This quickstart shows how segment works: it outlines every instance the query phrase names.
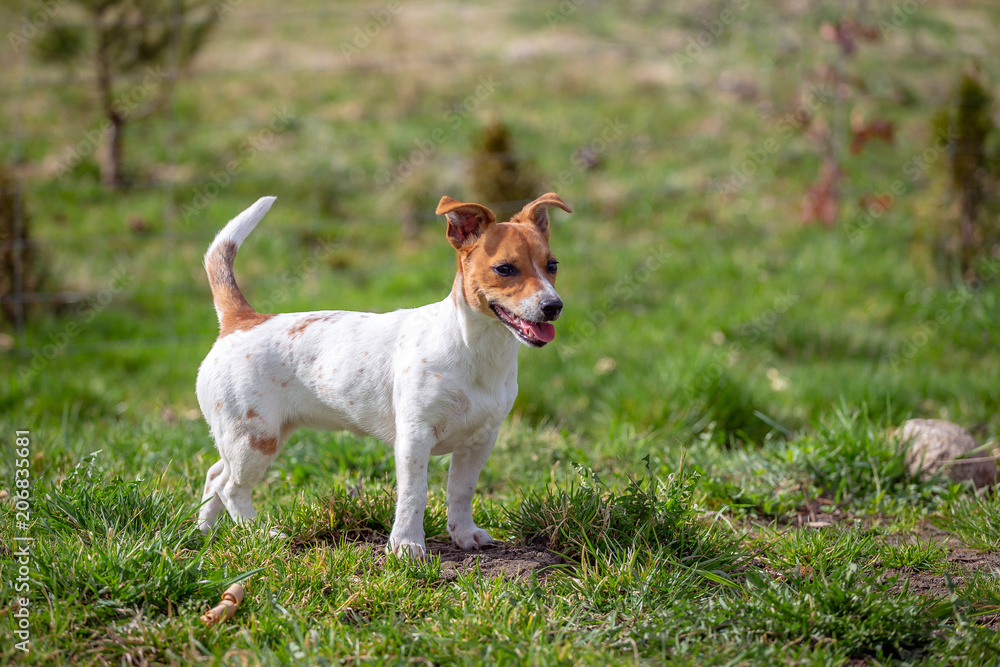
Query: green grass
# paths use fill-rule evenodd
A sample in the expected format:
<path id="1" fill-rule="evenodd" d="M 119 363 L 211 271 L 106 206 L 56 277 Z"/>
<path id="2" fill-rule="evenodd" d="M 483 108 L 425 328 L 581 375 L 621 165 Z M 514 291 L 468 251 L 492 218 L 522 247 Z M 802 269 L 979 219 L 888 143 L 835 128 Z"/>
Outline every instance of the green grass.
<path id="1" fill-rule="evenodd" d="M 668 553 L 679 561 L 704 570 L 732 570 L 738 559 L 732 540 L 699 523 L 693 496 L 696 480 L 680 471 L 661 481 L 651 474 L 647 479 L 629 479 L 623 490 L 608 489 L 601 479 L 590 470 L 582 469 L 580 485 L 571 484 L 568 488 L 547 488 L 530 494 L 520 502 L 517 508 L 508 512 L 507 527 L 516 543 L 538 544 L 576 561 L 585 559 L 587 555 L 635 550 Z"/>
<path id="2" fill-rule="evenodd" d="M 821 24 L 848 14 L 869 25 L 892 22 L 897 3 L 795 5 L 517 3 L 452 7 L 409 5 L 350 63 L 339 48 L 369 19 L 369 4 L 236 4 L 163 111 L 128 126 L 127 161 L 137 187 L 117 193 L 102 190 L 93 154 L 60 179 L 52 165 L 98 124 L 86 62 L 65 73 L 0 49 L 0 161 L 17 172 L 53 291 L 79 292 L 84 300 L 36 311 L 0 355 L 0 433 L 31 430 L 27 468 L 0 456 L 0 638 L 16 628 L 17 469 L 31 475 L 31 653 L 0 644 L 4 664 L 374 664 L 993 665 L 999 660 L 998 499 L 943 478 L 910 479 L 892 429 L 909 417 L 953 419 L 986 444 L 1000 434 L 1000 264 L 983 259 L 973 288 L 963 286 L 939 251 L 944 230 L 957 222 L 942 153 L 932 151 L 932 117 L 971 58 L 996 87 L 1000 13 L 987 3 L 922 2 L 896 30 L 846 56 L 820 37 Z M 453 279 L 454 255 L 432 210 L 442 194 L 473 201 L 468 162 L 477 134 L 494 117 L 508 124 L 519 156 L 574 209 L 553 214 L 552 241 L 565 308 L 553 345 L 521 353 L 518 399 L 480 480 L 474 519 L 506 545 L 473 557 L 442 551 L 421 564 L 386 557 L 382 551 L 395 507 L 391 453 L 374 439 L 304 430 L 293 437 L 254 495 L 266 528 L 279 528 L 289 539 L 237 528 L 225 519 L 207 539 L 193 529 L 205 475 L 216 456 L 194 398 L 195 371 L 218 333 L 200 257 L 221 224 L 265 193 L 279 196 L 275 207 L 242 249 L 235 271 L 249 301 L 263 310 L 347 309 L 385 311 L 444 299 Z M 802 197 L 817 176 L 827 129 L 840 141 L 842 211 L 833 229 L 800 222 Z M 435 549 L 446 544 L 446 458 L 432 461 L 426 529 Z M 894 122 L 894 140 L 847 151 L 851 113 Z M 234 580 L 244 580 L 248 596 L 231 622 L 206 628 L 198 618 Z M 730 5 L 737 15 L 690 63 L 675 60 Z M 875 225 L 861 226 L 864 197 L 892 190 L 901 194 Z M 770 139 L 777 147 L 739 188 L 721 190 Z M 807 127 L 788 128 L 786 120 L 810 95 L 819 100 Z M 827 76 L 834 66 L 853 81 L 835 97 Z M 211 179 L 236 159 L 239 171 L 217 193 Z M 428 156 L 413 152 L 439 128 L 445 131 Z M 413 172 L 388 187 L 383 175 L 403 165 Z M 599 163 L 584 169 L 574 157 L 585 146 Z M 22 25 L 14 6 L 0 8 L 6 26 Z M 270 141 L 260 134 L 273 118 L 282 122 Z M 514 576 L 521 561 L 548 565 Z M 484 76 L 496 85 L 476 98 Z"/>
<path id="3" fill-rule="evenodd" d="M 739 617 L 734 632 L 741 636 L 750 635 L 780 642 L 804 641 L 828 645 L 833 651 L 851 658 L 874 658 L 880 660 L 892 657 L 910 657 L 934 641 L 933 631 L 942 628 L 953 612 L 952 604 L 910 594 L 906 591 L 896 594 L 887 593 L 886 586 L 877 584 L 872 578 L 859 575 L 856 566 L 848 566 L 834 576 L 795 579 L 790 584 L 750 579 L 751 602 L 733 601 L 726 610 Z"/>
<path id="4" fill-rule="evenodd" d="M 1000 507 L 995 495 L 963 498 L 949 505 L 946 511 L 935 517 L 935 522 L 970 547 L 985 551 L 993 551 L 1000 548 Z"/>

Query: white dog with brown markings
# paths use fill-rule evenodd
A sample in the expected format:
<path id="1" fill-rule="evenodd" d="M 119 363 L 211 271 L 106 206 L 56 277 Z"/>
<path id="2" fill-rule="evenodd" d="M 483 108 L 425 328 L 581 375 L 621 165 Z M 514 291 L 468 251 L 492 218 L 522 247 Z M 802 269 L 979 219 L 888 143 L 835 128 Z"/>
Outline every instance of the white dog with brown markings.
<path id="1" fill-rule="evenodd" d="M 488 207 L 442 197 L 436 212 L 447 216 L 447 237 L 457 251 L 458 269 L 450 295 L 442 301 L 418 308 L 381 314 L 337 311 L 322 311 L 271 315 L 256 312 L 246 301 L 234 279 L 233 264 L 237 250 L 273 204 L 274 197 L 264 197 L 227 224 L 207 250 L 205 261 L 220 326 L 219 337 L 198 371 L 197 396 L 221 457 L 209 470 L 198 524 L 208 533 L 224 508 L 237 523 L 257 520 L 250 493 L 294 431 L 301 427 L 348 431 L 374 436 L 394 448 L 397 490 L 395 518 L 386 550 L 419 558 L 426 554 L 423 523 L 427 500 L 427 468 L 430 455 L 452 454 L 447 490 L 448 532 L 462 549 L 476 549 L 494 540 L 473 522 L 471 503 L 481 469 L 493 449 L 500 424 L 510 411 L 517 393 L 517 353 L 521 344 L 540 348 L 555 337 L 553 322 L 564 307 L 554 286 L 558 264 L 550 251 L 548 206 L 572 211 L 554 192 L 529 203 L 509 221 L 498 223 Z"/>

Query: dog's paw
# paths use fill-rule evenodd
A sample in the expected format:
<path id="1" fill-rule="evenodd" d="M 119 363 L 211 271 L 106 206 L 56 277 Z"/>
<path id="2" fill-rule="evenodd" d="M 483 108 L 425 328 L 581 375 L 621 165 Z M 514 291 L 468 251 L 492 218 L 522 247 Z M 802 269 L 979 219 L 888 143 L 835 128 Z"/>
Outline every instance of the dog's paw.
<path id="1" fill-rule="evenodd" d="M 493 544 L 494 540 L 487 532 L 474 525 L 470 528 L 472 529 L 449 531 L 454 542 L 463 550 L 477 550 L 484 546 Z"/>
<path id="2" fill-rule="evenodd" d="M 424 560 L 427 556 L 427 551 L 424 543 L 411 540 L 395 538 L 390 536 L 389 541 L 385 548 L 385 553 L 396 556 L 412 558 L 416 560 Z"/>

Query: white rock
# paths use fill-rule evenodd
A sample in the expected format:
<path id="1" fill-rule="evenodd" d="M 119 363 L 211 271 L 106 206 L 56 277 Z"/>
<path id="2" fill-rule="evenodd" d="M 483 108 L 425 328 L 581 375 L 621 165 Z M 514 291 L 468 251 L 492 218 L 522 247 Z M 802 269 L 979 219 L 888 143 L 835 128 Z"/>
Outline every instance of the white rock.
<path id="1" fill-rule="evenodd" d="M 905 461 L 910 474 L 914 478 L 926 479 L 940 471 L 954 481 L 971 480 L 976 487 L 992 486 L 997 483 L 998 474 L 996 464 L 988 450 L 970 453 L 980 447 L 979 443 L 959 425 L 942 420 L 924 419 L 911 419 L 904 423 L 898 433 L 900 444 L 906 448 Z M 968 461 L 960 460 L 967 457 Z"/>

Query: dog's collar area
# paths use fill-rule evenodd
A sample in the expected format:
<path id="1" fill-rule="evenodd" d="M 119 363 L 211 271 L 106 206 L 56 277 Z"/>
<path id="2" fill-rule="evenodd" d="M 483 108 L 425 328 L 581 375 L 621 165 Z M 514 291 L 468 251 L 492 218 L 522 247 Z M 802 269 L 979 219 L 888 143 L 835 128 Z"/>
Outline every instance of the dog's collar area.
<path id="1" fill-rule="evenodd" d="M 494 303 L 489 305 L 498 318 L 502 322 L 520 339 L 527 344 L 534 347 L 541 347 L 555 339 L 555 327 L 549 322 L 534 322 L 520 318 L 502 307 Z"/>

